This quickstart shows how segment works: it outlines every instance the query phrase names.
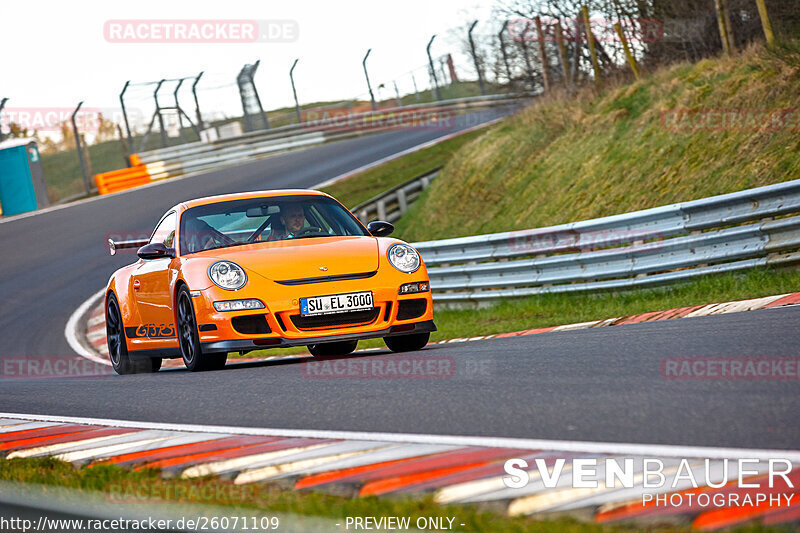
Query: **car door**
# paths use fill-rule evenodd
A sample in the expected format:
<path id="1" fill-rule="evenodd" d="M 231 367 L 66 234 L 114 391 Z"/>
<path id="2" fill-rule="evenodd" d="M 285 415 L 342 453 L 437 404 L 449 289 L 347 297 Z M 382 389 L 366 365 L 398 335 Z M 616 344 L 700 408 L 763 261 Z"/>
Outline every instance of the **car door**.
<path id="1" fill-rule="evenodd" d="M 172 310 L 171 281 L 177 262 L 175 258 L 165 257 L 156 259 L 140 260 L 131 277 L 132 283 L 132 291 L 140 322 L 130 328 L 128 337 L 132 339 L 132 344 L 139 345 L 137 349 L 153 349 L 177 346 L 177 338 L 175 334 L 174 315 Z M 163 217 L 154 231 L 149 243 L 162 243 L 169 248 L 173 248 L 177 225 L 177 213 L 173 211 Z"/>

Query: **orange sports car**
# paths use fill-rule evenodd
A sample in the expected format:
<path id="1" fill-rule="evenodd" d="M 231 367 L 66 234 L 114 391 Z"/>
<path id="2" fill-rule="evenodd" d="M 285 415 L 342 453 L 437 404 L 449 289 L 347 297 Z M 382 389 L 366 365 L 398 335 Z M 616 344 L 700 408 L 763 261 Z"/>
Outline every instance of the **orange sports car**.
<path id="1" fill-rule="evenodd" d="M 418 350 L 426 345 L 431 331 L 435 331 L 428 274 L 419 253 L 409 244 L 388 237 L 394 226 L 377 220 L 364 226 L 354 215 L 328 194 L 307 190 L 277 190 L 201 198 L 174 206 L 161 218 L 148 241 L 108 242 L 112 256 L 117 249 L 138 247 L 139 261 L 115 271 L 109 281 L 104 299 L 109 356 L 117 374 L 158 371 L 163 358 L 181 358 L 191 371 L 223 368 L 229 352 L 245 352 L 272 347 L 307 346 L 313 356 L 347 355 L 355 350 L 359 339 L 383 337 L 388 348 L 396 352 Z"/>

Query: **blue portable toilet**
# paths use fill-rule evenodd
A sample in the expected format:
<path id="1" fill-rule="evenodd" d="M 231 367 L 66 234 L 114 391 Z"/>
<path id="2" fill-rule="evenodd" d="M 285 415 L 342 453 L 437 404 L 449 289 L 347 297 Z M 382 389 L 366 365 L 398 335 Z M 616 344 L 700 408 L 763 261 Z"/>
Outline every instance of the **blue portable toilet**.
<path id="1" fill-rule="evenodd" d="M 44 182 L 41 161 L 36 141 L 31 138 L 12 138 L 0 143 L 0 207 L 4 216 L 9 216 L 31 211 L 48 206 L 49 202 L 46 187 Z"/>

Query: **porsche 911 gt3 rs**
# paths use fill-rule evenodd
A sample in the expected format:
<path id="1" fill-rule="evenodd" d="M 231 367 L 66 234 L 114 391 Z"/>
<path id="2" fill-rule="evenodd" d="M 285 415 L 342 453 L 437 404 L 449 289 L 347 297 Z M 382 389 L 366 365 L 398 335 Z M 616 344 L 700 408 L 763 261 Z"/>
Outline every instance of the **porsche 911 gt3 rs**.
<path id="1" fill-rule="evenodd" d="M 182 357 L 187 368 L 193 371 L 224 367 L 229 352 L 245 352 L 272 347 L 306 346 L 314 356 L 347 355 L 355 350 L 359 339 L 382 337 L 393 352 L 416 350 L 426 346 L 434 326 L 429 280 L 423 260 L 413 246 L 388 236 L 394 229 L 388 222 L 374 221 L 365 227 L 351 212 L 327 194 L 306 190 L 278 190 L 201 198 L 179 204 L 164 213 L 148 241 L 109 242 L 111 255 L 121 248 L 138 247 L 139 261 L 118 270 L 109 279 L 105 295 L 107 341 L 112 365 L 118 374 L 158 371 L 162 359 Z"/>

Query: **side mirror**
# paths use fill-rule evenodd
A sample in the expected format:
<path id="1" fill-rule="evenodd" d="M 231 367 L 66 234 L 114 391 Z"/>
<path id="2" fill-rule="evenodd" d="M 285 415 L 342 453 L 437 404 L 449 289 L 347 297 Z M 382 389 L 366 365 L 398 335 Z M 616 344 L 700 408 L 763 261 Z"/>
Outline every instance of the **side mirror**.
<path id="1" fill-rule="evenodd" d="M 383 221 L 371 221 L 367 226 L 368 231 L 375 237 L 385 237 L 390 235 L 394 231 L 394 227 L 391 223 Z"/>
<path id="2" fill-rule="evenodd" d="M 141 258 L 147 260 L 163 258 L 175 258 L 175 252 L 173 248 L 169 248 L 162 243 L 151 243 L 140 248 L 136 254 Z"/>

